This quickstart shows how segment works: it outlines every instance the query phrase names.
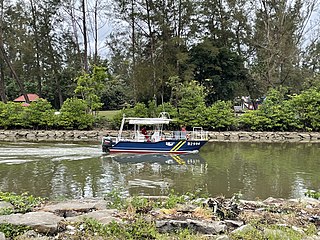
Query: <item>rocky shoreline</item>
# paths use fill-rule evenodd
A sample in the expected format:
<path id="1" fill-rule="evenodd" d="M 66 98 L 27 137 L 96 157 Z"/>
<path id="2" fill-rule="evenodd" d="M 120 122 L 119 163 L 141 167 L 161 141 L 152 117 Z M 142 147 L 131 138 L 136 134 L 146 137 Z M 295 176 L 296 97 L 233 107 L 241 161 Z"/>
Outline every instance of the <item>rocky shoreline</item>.
<path id="1" fill-rule="evenodd" d="M 107 199 L 87 199 L 71 200 L 60 202 L 48 202 L 24 214 L 18 213 L 7 215 L 0 215 L 0 224 L 10 224 L 17 227 L 28 226 L 29 230 L 14 238 L 19 240 L 30 239 L 44 240 L 59 239 L 111 239 L 102 235 L 96 222 L 95 228 L 97 232 L 93 232 L 89 237 L 84 234 L 89 233 L 84 224 L 89 219 L 93 219 L 103 226 L 114 223 L 126 226 L 130 226 L 138 216 L 146 222 L 152 223 L 159 234 L 168 234 L 186 229 L 191 230 L 197 239 L 217 239 L 221 240 L 236 239 L 295 239 L 320 240 L 320 201 L 312 198 L 294 199 L 289 200 L 269 198 L 263 201 L 247 201 L 234 198 L 228 199 L 217 197 L 218 198 L 194 199 L 183 204 L 178 204 L 170 208 L 156 208 L 149 204 L 140 207 L 132 203 L 122 210 L 108 209 L 109 203 Z M 148 197 L 148 202 L 164 201 L 170 197 Z M 0 210 L 14 207 L 8 202 L 0 202 Z M 0 232 L 0 240 L 7 240 L 11 238 Z"/>
<path id="2" fill-rule="evenodd" d="M 117 137 L 118 131 L 102 129 L 100 130 L 83 131 L 75 130 L 50 130 L 46 131 L 42 130 L 0 130 L 0 141 L 12 142 L 19 141 L 28 141 L 39 142 L 48 141 L 46 142 L 55 141 L 63 141 L 86 142 L 100 142 L 103 136 Z M 225 141 L 236 142 L 240 141 L 245 142 L 320 142 L 320 132 L 254 132 L 236 131 L 214 132 L 212 131 L 208 133 L 209 141 Z M 129 134 L 128 132 L 124 132 L 124 134 Z"/>

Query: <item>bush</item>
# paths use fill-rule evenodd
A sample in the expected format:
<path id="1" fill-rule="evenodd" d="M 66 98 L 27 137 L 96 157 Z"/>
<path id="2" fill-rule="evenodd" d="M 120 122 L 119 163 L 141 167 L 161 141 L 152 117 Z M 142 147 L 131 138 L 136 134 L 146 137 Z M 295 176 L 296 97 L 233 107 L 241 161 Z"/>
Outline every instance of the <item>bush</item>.
<path id="1" fill-rule="evenodd" d="M 304 130 L 311 131 L 319 131 L 320 129 L 320 93 L 318 88 L 314 87 L 304 91 L 299 95 L 294 96 L 292 99 L 292 104 L 295 108 L 294 107 L 294 111 L 296 119 L 299 123 L 299 127 L 303 128 Z"/>
<path id="2" fill-rule="evenodd" d="M 61 106 L 60 114 L 58 118 L 58 126 L 59 126 L 65 129 L 91 129 L 93 125 L 94 121 L 94 117 L 86 112 L 88 108 L 87 103 L 83 100 L 75 98 L 69 98 L 64 102 L 62 108 Z"/>
<path id="3" fill-rule="evenodd" d="M 10 128 L 21 128 L 26 126 L 26 117 L 25 113 L 24 108 L 21 104 L 21 103 L 8 102 L 7 104 L 1 103 L 0 108 L 0 127 L 7 129 Z"/>
<path id="4" fill-rule="evenodd" d="M 179 123 L 188 127 L 201 126 L 206 125 L 207 111 L 205 103 L 205 96 L 206 96 L 204 87 L 200 85 L 195 81 L 192 81 L 183 87 L 181 90 L 181 99 L 178 104 L 179 119 Z"/>
<path id="5" fill-rule="evenodd" d="M 291 96 L 287 96 L 284 91 L 280 91 L 273 89 L 269 91 L 265 101 L 257 110 L 253 111 L 248 111 L 241 116 L 239 120 L 240 126 L 241 128 L 246 129 L 264 131 L 281 131 L 296 130 L 301 127 L 296 117 L 294 104 L 292 103 Z"/>
<path id="6" fill-rule="evenodd" d="M 39 128 L 44 129 L 51 128 L 53 127 L 55 123 L 55 119 L 54 110 L 51 105 L 47 100 L 43 99 L 39 99 L 38 101 L 34 102 L 31 103 L 30 106 L 25 108 L 26 121 L 25 125 L 34 128 Z"/>
<path id="7" fill-rule="evenodd" d="M 209 127 L 218 130 L 228 130 L 234 126 L 235 126 L 236 120 L 233 109 L 232 108 L 232 104 L 230 101 L 224 102 L 226 101 L 217 101 L 212 105 L 208 108 L 207 117 L 208 118 L 207 123 Z"/>

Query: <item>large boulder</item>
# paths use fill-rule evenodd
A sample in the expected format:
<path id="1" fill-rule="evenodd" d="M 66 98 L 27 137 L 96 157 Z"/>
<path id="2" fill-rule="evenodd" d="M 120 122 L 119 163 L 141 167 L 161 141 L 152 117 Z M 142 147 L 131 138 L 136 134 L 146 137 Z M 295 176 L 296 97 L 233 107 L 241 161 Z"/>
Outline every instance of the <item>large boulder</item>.
<path id="1" fill-rule="evenodd" d="M 1 215 L 0 218 L 0 224 L 4 224 L 6 223 L 18 226 L 28 226 L 40 233 L 43 233 L 48 234 L 46 233 L 52 234 L 56 233 L 58 228 L 58 223 L 63 220 L 63 218 L 55 215 L 55 214 L 48 212 L 29 212 L 31 213 L 21 214 Z"/>
<path id="2" fill-rule="evenodd" d="M 3 209 L 7 209 L 8 208 L 13 209 L 14 208 L 12 204 L 8 202 L 2 201 L 0 201 L 0 210 Z"/>
<path id="3" fill-rule="evenodd" d="M 114 216 L 117 212 L 116 210 L 111 209 L 108 209 L 104 210 L 100 210 L 92 212 L 87 213 L 79 216 L 65 218 L 69 222 L 75 223 L 73 222 L 80 222 L 87 218 L 91 218 L 95 219 L 100 222 L 104 224 L 108 224 L 114 221 L 119 223 L 123 221 L 121 219 Z"/>
<path id="4" fill-rule="evenodd" d="M 3 232 L 0 232 L 0 240 L 6 240 L 5 235 Z"/>
<path id="5" fill-rule="evenodd" d="M 101 199 L 83 199 L 79 200 L 72 200 L 64 202 L 52 203 L 41 208 L 42 211 L 51 212 L 62 217 L 71 217 L 90 212 L 97 210 L 102 210 L 106 209 L 107 203 L 105 200 Z"/>
<path id="6" fill-rule="evenodd" d="M 196 232 L 203 234 L 217 234 L 224 233 L 227 229 L 226 225 L 221 222 L 217 221 L 202 221 L 189 219 L 183 220 L 175 220 L 171 219 L 173 220 L 166 220 L 156 221 L 156 226 L 159 231 L 159 232 L 163 233 L 170 232 L 176 232 L 177 230 L 184 229 L 191 229 L 195 231 Z"/>

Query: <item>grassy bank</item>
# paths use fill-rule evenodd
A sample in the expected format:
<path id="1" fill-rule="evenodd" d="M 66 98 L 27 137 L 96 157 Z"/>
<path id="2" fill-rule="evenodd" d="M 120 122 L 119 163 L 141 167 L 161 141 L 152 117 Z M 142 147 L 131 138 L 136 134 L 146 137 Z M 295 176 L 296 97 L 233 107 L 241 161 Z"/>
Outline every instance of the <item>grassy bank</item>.
<path id="1" fill-rule="evenodd" d="M 100 116 L 106 117 L 108 119 L 112 119 L 116 114 L 120 112 L 120 110 L 108 110 L 106 111 L 98 111 L 97 115 L 98 114 Z"/>

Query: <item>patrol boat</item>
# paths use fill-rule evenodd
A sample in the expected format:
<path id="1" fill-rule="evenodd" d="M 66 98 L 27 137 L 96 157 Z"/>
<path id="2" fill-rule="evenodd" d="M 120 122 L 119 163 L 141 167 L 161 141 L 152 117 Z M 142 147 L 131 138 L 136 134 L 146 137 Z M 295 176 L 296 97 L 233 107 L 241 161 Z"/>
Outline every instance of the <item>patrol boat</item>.
<path id="1" fill-rule="evenodd" d="M 173 121 L 166 112 L 162 112 L 158 118 L 147 118 L 123 117 L 118 135 L 114 140 L 109 137 L 103 137 L 102 142 L 102 148 L 103 152 L 118 153 L 161 153 L 178 154 L 198 152 L 201 147 L 208 141 L 208 132 L 204 131 L 202 127 L 193 127 L 192 131 L 189 132 L 185 131 L 164 131 L 164 126 L 168 125 Z M 123 128 L 127 123 L 132 130 L 130 134 L 124 134 Z M 150 129 L 146 131 L 146 127 Z"/>

